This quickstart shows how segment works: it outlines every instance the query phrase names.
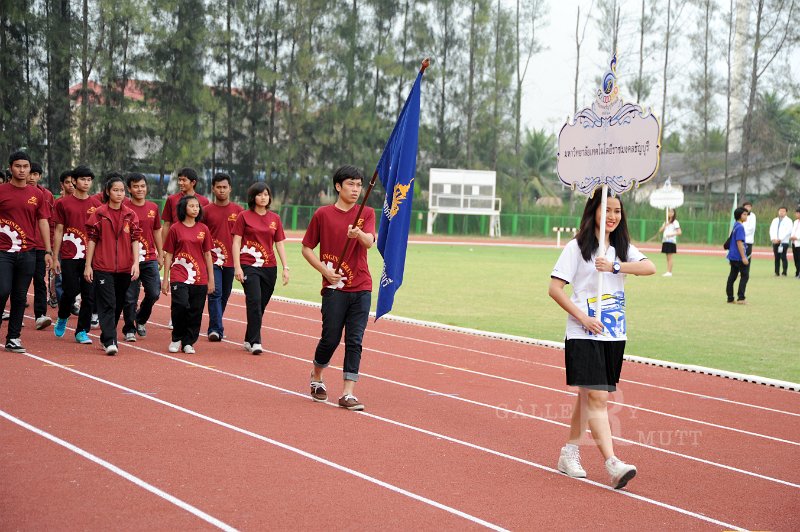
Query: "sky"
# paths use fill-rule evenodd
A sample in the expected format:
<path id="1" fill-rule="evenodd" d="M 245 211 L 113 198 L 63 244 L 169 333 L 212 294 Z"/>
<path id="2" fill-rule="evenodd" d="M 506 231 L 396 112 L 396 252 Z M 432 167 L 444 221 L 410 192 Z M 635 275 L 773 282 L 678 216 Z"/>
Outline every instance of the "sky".
<path id="1" fill-rule="evenodd" d="M 544 50 L 532 58 L 524 83 L 524 94 L 522 106 L 522 122 L 528 127 L 542 129 L 557 134 L 573 110 L 574 78 L 576 57 L 575 32 L 577 5 L 581 6 L 581 30 L 585 22 L 585 15 L 593 2 L 589 0 L 550 0 L 549 4 L 548 25 L 540 31 Z M 578 91 L 578 109 L 590 106 L 597 88 L 595 80 L 606 72 L 611 54 L 611 42 L 601 42 L 596 18 L 600 12 L 594 4 L 581 51 L 581 64 Z M 641 0 L 621 0 L 621 26 L 617 68 L 617 76 L 623 101 L 635 102 L 635 95 L 629 87 L 638 74 L 638 26 L 641 9 Z M 670 70 L 673 76 L 667 84 L 671 94 L 679 94 L 687 89 L 687 73 L 693 69 L 692 54 L 684 37 L 677 45 L 673 42 L 670 51 Z M 644 70 L 656 79 L 650 98 L 643 102 L 643 107 L 652 107 L 657 117 L 661 112 L 663 59 L 663 46 L 657 46 L 646 60 Z M 693 30 L 702 22 L 688 8 L 681 18 L 684 35 Z M 790 57 L 792 77 L 797 84 L 800 72 L 800 50 Z M 678 120 L 689 112 L 675 109 Z M 725 63 L 717 65 L 721 75 L 725 74 Z M 663 42 L 661 29 L 653 37 Z M 724 29 L 723 38 L 728 34 Z"/>

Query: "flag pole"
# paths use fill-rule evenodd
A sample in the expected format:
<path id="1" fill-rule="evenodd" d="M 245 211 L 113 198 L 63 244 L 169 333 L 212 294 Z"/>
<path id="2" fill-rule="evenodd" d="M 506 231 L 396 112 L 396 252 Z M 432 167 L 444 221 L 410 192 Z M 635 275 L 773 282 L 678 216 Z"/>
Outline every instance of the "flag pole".
<path id="1" fill-rule="evenodd" d="M 376 168 L 371 179 L 362 201 L 359 207 L 353 222 L 352 227 L 356 227 L 372 190 L 373 190 L 378 174 L 377 165 Z M 340 266 L 344 259 L 349 247 L 351 239 L 347 238 L 342 252 L 332 266 L 333 271 L 338 271 Z M 420 70 L 420 73 L 424 73 L 430 64 L 430 58 L 425 58 L 422 62 Z"/>

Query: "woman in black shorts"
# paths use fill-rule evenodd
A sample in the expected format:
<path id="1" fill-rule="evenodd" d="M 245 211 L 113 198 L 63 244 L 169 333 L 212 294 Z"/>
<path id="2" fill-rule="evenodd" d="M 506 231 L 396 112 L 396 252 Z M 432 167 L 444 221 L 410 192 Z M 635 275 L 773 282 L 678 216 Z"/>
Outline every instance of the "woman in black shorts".
<path id="1" fill-rule="evenodd" d="M 682 231 L 679 223 L 676 218 L 676 214 L 674 210 L 669 210 L 668 221 L 663 224 L 658 231 L 663 232 L 661 253 L 666 254 L 667 262 L 667 271 L 662 275 L 665 277 L 672 277 L 673 256 L 677 251 L 677 236 L 681 235 Z"/>
<path id="2" fill-rule="evenodd" d="M 588 426 L 591 431 L 594 441 L 603 456 L 612 486 L 618 489 L 624 487 L 636 474 L 635 466 L 622 462 L 614 454 L 612 436 L 607 409 L 608 395 L 615 390 L 620 377 L 626 338 L 626 309 L 624 287 L 624 274 L 651 275 L 656 271 L 655 265 L 630 243 L 625 214 L 619 197 L 608 197 L 605 228 L 600 228 L 602 194 L 596 193 L 586 204 L 578 234 L 565 247 L 551 274 L 549 294 L 568 314 L 565 345 L 566 385 L 578 387 L 578 395 L 572 415 L 569 439 L 561 451 L 557 469 L 570 476 L 582 478 L 587 476 L 580 462 L 579 445 Z M 598 285 L 598 272 L 602 272 L 604 289 L 601 299 L 600 320 L 595 314 Z M 607 249 L 599 250 L 600 230 L 605 230 Z M 566 284 L 572 284 L 572 297 L 568 296 L 565 290 Z"/>

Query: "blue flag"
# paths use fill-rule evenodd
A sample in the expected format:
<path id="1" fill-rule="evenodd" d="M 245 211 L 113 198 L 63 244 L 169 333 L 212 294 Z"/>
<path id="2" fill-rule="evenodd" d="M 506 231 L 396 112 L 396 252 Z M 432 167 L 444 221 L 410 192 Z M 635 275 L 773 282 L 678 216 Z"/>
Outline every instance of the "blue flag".
<path id="1" fill-rule="evenodd" d="M 376 311 L 376 320 L 391 310 L 395 293 L 402 284 L 412 208 L 413 190 L 416 168 L 420 104 L 420 88 L 423 71 L 420 71 L 401 112 L 379 162 L 376 171 L 386 192 L 383 205 L 377 243 L 378 249 L 384 260 L 384 266 L 380 281 Z"/>

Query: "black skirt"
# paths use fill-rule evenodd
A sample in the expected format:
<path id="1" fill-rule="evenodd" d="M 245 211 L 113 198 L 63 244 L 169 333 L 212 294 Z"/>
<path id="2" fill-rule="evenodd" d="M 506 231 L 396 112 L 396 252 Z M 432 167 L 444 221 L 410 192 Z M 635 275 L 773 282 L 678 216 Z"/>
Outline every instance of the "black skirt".
<path id="1" fill-rule="evenodd" d="M 619 381 L 623 360 L 625 341 L 603 341 L 583 339 L 567 339 L 565 343 L 565 356 L 566 378 L 567 385 L 608 391 L 612 392 L 616 390 L 616 385 Z"/>
<path id="2" fill-rule="evenodd" d="M 675 254 L 677 251 L 677 247 L 675 243 L 666 242 L 662 242 L 662 246 L 661 253 L 671 254 Z"/>

